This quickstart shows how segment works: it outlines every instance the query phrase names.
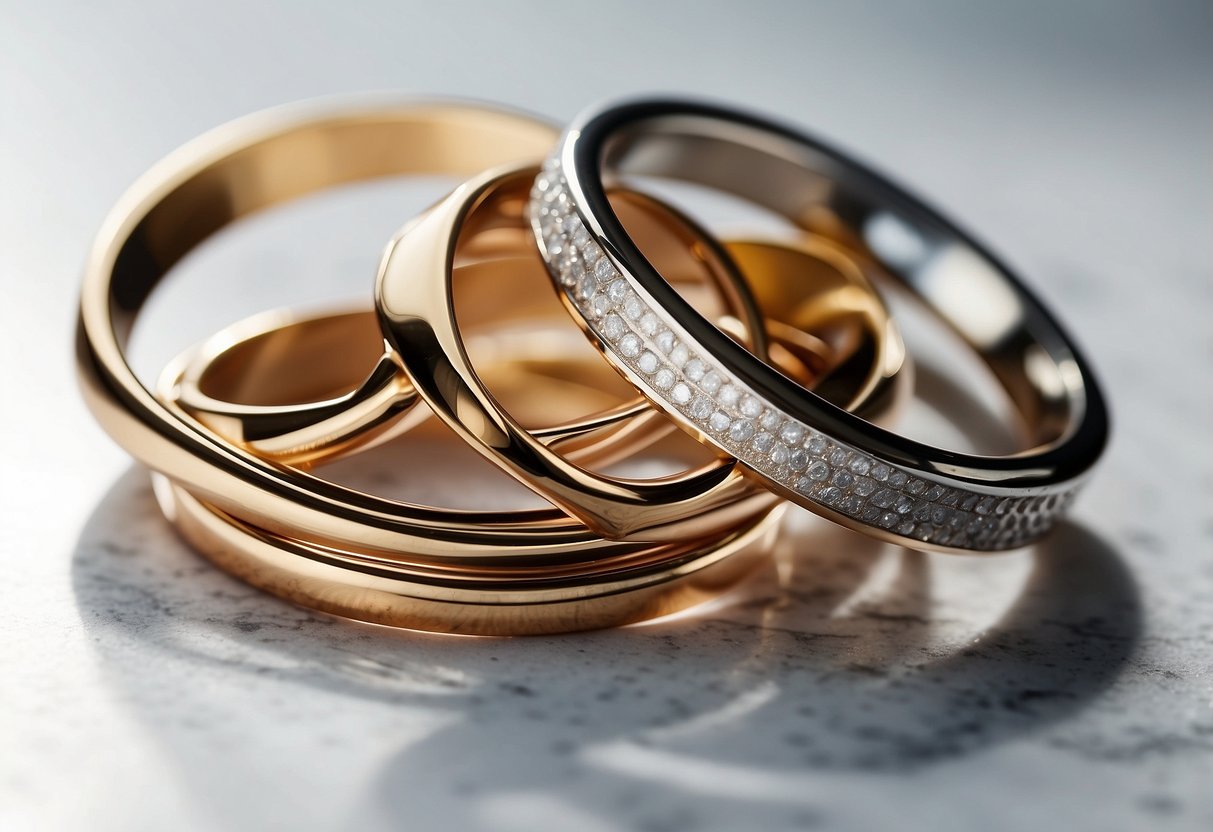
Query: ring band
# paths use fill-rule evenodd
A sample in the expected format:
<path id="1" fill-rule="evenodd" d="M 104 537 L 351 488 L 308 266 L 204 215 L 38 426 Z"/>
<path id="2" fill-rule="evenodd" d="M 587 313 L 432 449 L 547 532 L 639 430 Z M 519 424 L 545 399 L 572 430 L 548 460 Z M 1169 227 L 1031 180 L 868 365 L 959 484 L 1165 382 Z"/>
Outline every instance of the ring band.
<path id="1" fill-rule="evenodd" d="M 520 168 L 503 172 L 491 171 L 470 180 L 411 224 L 395 239 L 382 263 L 375 296 L 385 337 L 395 349 L 423 399 L 440 418 L 492 462 L 605 537 L 661 542 L 719 533 L 758 508 L 770 505 L 775 496 L 735 470 L 732 461 L 718 460 L 704 469 L 658 480 L 627 480 L 587 470 L 534 440 L 525 429 L 500 408 L 478 378 L 465 352 L 455 316 L 451 268 L 461 237 L 480 228 L 527 227 L 521 213 L 535 170 Z M 613 298 L 618 310 L 614 321 L 623 328 L 628 297 Z"/>
<path id="2" fill-rule="evenodd" d="M 764 119 L 715 106 L 674 101 L 638 101 L 580 116 L 569 128 L 535 184 L 531 204 L 533 229 L 553 279 L 563 290 L 569 307 L 622 373 L 688 432 L 738 459 L 778 493 L 837 522 L 911 547 L 955 551 L 997 550 L 1024 545 L 1045 533 L 1067 508 L 1107 443 L 1108 419 L 1103 398 L 1087 364 L 1063 329 L 1011 272 L 970 237 L 896 185 L 815 139 Z M 893 434 L 829 404 L 738 346 L 686 303 L 648 262 L 617 218 L 606 196 L 606 177 L 629 174 L 660 176 L 699 183 L 750 199 L 805 228 L 827 231 L 902 281 L 987 362 L 1034 430 L 1035 448 L 1012 456 L 990 457 L 943 450 Z M 605 331 L 598 297 L 638 296 L 646 314 L 659 320 L 655 330 Z M 619 348 L 620 337 L 639 337 L 658 362 L 645 366 Z M 693 391 L 691 397 L 677 401 L 667 392 L 676 384 Z"/>

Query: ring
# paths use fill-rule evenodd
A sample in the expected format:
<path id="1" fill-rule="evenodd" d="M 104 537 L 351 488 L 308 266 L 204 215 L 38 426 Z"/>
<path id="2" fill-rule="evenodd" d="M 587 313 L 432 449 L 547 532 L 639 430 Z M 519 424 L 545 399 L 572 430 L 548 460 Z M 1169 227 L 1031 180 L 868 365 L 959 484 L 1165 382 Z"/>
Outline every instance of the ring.
<path id="1" fill-rule="evenodd" d="M 539 442 L 496 403 L 477 376 L 464 347 L 455 311 L 452 268 L 461 238 L 512 227 L 526 232 L 525 199 L 536 170 L 525 167 L 507 171 L 489 171 L 465 183 L 398 234 L 382 262 L 375 296 L 384 335 L 404 365 L 419 394 L 434 413 L 490 461 L 606 538 L 666 542 L 721 533 L 760 507 L 768 507 L 776 496 L 739 472 L 731 459 L 718 459 L 702 469 L 656 480 L 625 479 L 591 471 Z M 868 333 L 871 340 L 881 344 L 892 325 L 867 283 L 861 281 L 862 297 L 881 311 Z M 612 298 L 619 312 L 603 313 L 604 326 L 624 326 L 628 297 Z M 882 386 L 894 385 L 900 363 L 892 367 L 877 362 L 874 366 Z M 863 410 L 865 398 L 844 399 L 843 406 Z M 683 383 L 670 390 L 676 400 L 683 391 L 690 391 Z M 904 350 L 888 352 L 904 358 Z"/>
<path id="2" fill-rule="evenodd" d="M 711 105 L 655 100 L 628 103 L 582 115 L 570 126 L 535 182 L 530 207 L 533 230 L 553 280 L 581 325 L 617 368 L 685 431 L 735 458 L 778 494 L 850 528 L 916 548 L 971 552 L 1019 547 L 1043 535 L 1064 512 L 1105 448 L 1109 420 L 1099 386 L 1071 338 L 1011 271 L 970 236 L 888 180 L 819 141 L 766 119 Z M 746 198 L 806 229 L 826 234 L 902 282 L 988 364 L 1029 425 L 1036 447 L 1010 456 L 983 456 L 940 449 L 899 436 L 823 400 L 734 342 L 696 311 L 665 281 L 628 234 L 606 196 L 607 182 L 624 175 L 649 175 L 693 182 Z M 639 316 L 629 316 L 616 299 L 625 297 Z M 625 313 L 625 327 L 607 326 Z"/>

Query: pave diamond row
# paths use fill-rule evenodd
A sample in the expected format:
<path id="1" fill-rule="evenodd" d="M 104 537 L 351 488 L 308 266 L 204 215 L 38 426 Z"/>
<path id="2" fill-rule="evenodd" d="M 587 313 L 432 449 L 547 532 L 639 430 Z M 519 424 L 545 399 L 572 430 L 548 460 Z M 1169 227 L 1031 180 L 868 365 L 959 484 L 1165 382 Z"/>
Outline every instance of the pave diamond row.
<path id="1" fill-rule="evenodd" d="M 919 476 L 831 438 L 773 406 L 706 354 L 661 308 L 642 297 L 633 282 L 592 237 L 579 213 L 557 162 L 549 158 L 531 190 L 530 214 L 547 268 L 609 354 L 629 367 L 653 398 L 664 403 L 740 461 L 798 495 L 859 522 L 933 545 L 978 550 L 1019 547 L 1044 533 L 1069 505 L 1075 490 L 1038 496 L 997 496 L 944 485 Z"/>

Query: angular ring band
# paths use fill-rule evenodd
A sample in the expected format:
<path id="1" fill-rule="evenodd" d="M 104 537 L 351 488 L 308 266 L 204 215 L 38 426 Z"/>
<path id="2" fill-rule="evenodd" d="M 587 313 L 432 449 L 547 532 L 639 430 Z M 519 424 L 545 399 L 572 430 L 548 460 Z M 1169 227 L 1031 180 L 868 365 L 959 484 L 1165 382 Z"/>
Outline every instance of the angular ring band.
<path id="1" fill-rule="evenodd" d="M 1109 422 L 1101 393 L 1084 358 L 1054 318 L 1009 269 L 972 238 L 892 182 L 823 143 L 777 123 L 718 106 L 651 99 L 582 114 L 565 133 L 532 191 L 531 220 L 544 258 L 570 309 L 622 373 L 688 432 L 730 454 L 792 501 L 854 529 L 917 548 L 969 552 L 1019 547 L 1043 535 L 1063 513 L 1105 448 Z M 610 176 L 653 175 L 705 185 L 748 199 L 807 229 L 827 233 L 896 277 L 972 347 L 991 368 L 1029 425 L 1036 448 L 1009 456 L 981 456 L 940 449 L 896 435 L 824 401 L 741 348 L 692 309 L 644 257 L 614 213 L 605 195 Z M 659 324 L 651 331 L 605 332 L 598 296 L 636 295 Z M 636 335 L 659 360 L 644 367 L 617 346 L 624 335 Z M 693 395 L 681 402 L 668 395 L 674 385 L 690 386 Z"/>

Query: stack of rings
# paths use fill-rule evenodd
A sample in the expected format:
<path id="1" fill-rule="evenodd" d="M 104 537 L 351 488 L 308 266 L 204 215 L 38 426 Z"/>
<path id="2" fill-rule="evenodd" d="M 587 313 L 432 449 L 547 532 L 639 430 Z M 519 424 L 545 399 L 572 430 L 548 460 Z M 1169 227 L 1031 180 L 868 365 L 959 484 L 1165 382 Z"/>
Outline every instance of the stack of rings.
<path id="1" fill-rule="evenodd" d="M 1062 328 L 1006 267 L 956 227 L 889 181 L 800 132 L 735 110 L 676 101 L 643 101 L 595 109 L 564 131 L 528 115 L 460 102 L 273 110 L 218 129 L 168 157 L 133 187 L 106 221 L 86 266 L 77 339 L 79 374 L 87 405 L 112 437 L 150 470 L 163 513 L 186 540 L 220 567 L 262 589 L 312 609 L 383 625 L 465 634 L 547 633 L 613 626 L 659 617 L 717 596 L 767 560 L 787 505 L 796 504 L 867 535 L 921 549 L 976 553 L 1024 546 L 1046 533 L 1067 508 L 1107 442 L 1107 415 L 1092 373 Z M 435 174 L 457 176 L 463 183 L 420 216 L 407 219 L 380 261 L 372 309 L 274 310 L 232 325 L 171 361 L 157 380 L 145 384 L 130 367 L 124 350 L 143 303 L 176 263 L 218 230 L 256 211 L 336 186 L 382 177 Z M 911 384 L 909 355 L 875 284 L 903 285 L 987 363 L 1029 427 L 1032 448 L 1011 456 L 979 456 L 934 448 L 890 432 Z M 430 442 L 442 428 L 551 505 L 547 508 L 473 511 L 413 504 L 356 490 L 320 475 L 327 464 L 405 440 Z M 683 180 L 743 198 L 788 220 L 795 233 L 786 239 L 723 239 L 633 179 L 638 175 Z M 681 471 L 646 480 L 617 475 L 608 466 L 649 456 L 681 465 Z"/>

